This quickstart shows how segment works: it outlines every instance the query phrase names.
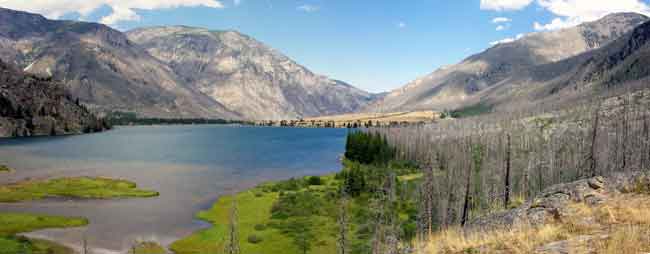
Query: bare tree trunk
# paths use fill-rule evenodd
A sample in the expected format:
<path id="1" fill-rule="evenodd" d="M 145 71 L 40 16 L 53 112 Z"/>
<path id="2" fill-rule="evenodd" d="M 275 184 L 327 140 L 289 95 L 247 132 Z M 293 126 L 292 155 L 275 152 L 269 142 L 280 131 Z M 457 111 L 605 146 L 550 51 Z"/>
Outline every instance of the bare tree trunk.
<path id="1" fill-rule="evenodd" d="M 461 220 L 461 226 L 465 226 L 468 220 L 471 197 L 470 198 L 471 193 L 470 188 L 471 190 L 472 178 L 472 171 L 471 162 L 470 165 L 467 165 L 467 174 L 466 185 L 464 201 Z M 472 157 L 470 154 L 470 158 Z M 471 148 L 470 151 L 471 153 Z"/>
<path id="2" fill-rule="evenodd" d="M 511 160 L 511 138 L 510 134 L 507 134 L 506 153 L 506 162 L 505 183 L 504 204 L 504 209 L 508 209 L 510 201 L 510 182 Z"/>
<path id="3" fill-rule="evenodd" d="M 83 234 L 82 247 L 82 254 L 90 254 L 89 250 L 88 249 L 87 237 L 85 233 Z"/>
<path id="4" fill-rule="evenodd" d="M 590 164 L 590 173 L 593 178 L 597 175 L 597 161 L 595 156 L 596 152 L 596 148 L 597 142 L 598 132 L 600 121 L 600 104 L 595 111 L 594 114 L 594 118 L 591 135 L 591 147 L 590 152 L 588 158 L 588 160 Z"/>

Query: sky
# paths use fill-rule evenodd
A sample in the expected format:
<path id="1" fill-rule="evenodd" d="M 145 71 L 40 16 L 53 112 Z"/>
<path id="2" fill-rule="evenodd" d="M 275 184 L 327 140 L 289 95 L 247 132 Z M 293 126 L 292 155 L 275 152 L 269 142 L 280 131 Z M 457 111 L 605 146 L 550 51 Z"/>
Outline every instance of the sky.
<path id="1" fill-rule="evenodd" d="M 528 33 L 559 29 L 598 19 L 609 13 L 627 11 L 650 15 L 650 0 L 404 0 L 398 1 L 390 0 L 0 0 L 0 6 L 42 14 L 51 19 L 69 19 L 103 23 L 123 31 L 139 27 L 163 25 L 183 25 L 201 27 L 217 30 L 236 30 L 253 37 L 269 46 L 278 50 L 314 72 L 347 82 L 362 89 L 373 92 L 388 91 L 399 87 L 440 67 L 456 63 L 470 55 L 480 52 L 496 44 L 512 41 Z"/>

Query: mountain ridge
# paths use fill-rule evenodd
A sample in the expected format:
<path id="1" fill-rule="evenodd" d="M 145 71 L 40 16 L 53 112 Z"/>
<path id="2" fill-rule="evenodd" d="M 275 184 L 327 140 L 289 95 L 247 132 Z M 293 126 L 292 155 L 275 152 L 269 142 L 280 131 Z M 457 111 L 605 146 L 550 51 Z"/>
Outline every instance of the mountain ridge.
<path id="1" fill-rule="evenodd" d="M 219 31 L 183 26 L 169 27 L 176 30 L 191 30 L 198 33 L 191 36 L 186 33 L 187 38 L 185 52 L 207 53 L 191 46 L 211 46 L 214 54 L 204 56 L 200 66 L 180 64 L 174 64 L 164 57 L 164 52 L 153 49 L 132 34 L 155 28 L 142 28 L 123 33 L 104 25 L 85 22 L 50 20 L 40 15 L 0 8 L 0 58 L 16 65 L 28 72 L 43 76 L 51 76 L 62 81 L 73 96 L 92 109 L 99 112 L 123 111 L 136 113 L 140 116 L 167 118 L 196 118 L 255 119 L 272 120 L 353 112 L 369 103 L 375 96 L 345 83 L 315 74 L 279 52 L 257 41 L 253 38 L 233 30 Z M 211 71 L 213 63 L 221 64 L 220 68 L 225 68 L 225 72 Z M 227 58 L 213 59 L 208 57 L 222 57 L 215 52 L 232 52 Z M 256 58 L 240 59 L 236 57 L 247 54 Z M 240 60 L 246 64 L 241 66 L 232 65 Z M 201 76 L 199 71 L 208 70 L 208 74 Z M 220 44 L 215 42 L 227 42 L 231 44 Z M 242 70 L 226 68 L 237 67 Z M 257 50 L 252 53 L 245 50 Z M 192 71 L 191 67 L 199 67 Z M 214 33 L 220 36 L 210 36 Z"/>
<path id="2" fill-rule="evenodd" d="M 130 39 L 145 48 L 151 55 L 168 64 L 179 76 L 184 77 L 188 83 L 218 101 L 223 101 L 233 109 L 251 118 L 258 119 L 266 117 L 272 119 L 286 119 L 353 112 L 375 98 L 371 94 L 353 87 L 347 83 L 316 74 L 265 44 L 239 32 L 230 30 L 220 31 L 184 26 L 158 26 L 154 27 L 136 29 L 126 32 Z M 238 98 L 248 98 L 247 103 L 242 103 Z"/>
<path id="3" fill-rule="evenodd" d="M 439 110 L 452 109 L 470 105 L 480 102 L 480 94 L 484 91 L 518 73 L 537 66 L 557 62 L 606 45 L 648 20 L 646 16 L 634 13 L 618 13 L 608 15 L 599 20 L 578 25 L 579 26 L 548 32 L 539 32 L 526 35 L 512 42 L 498 44 L 480 53 L 472 55 L 457 64 L 438 69 L 431 73 L 390 92 L 383 100 L 379 100 L 365 109 L 367 111 L 395 111 L 432 109 Z"/>

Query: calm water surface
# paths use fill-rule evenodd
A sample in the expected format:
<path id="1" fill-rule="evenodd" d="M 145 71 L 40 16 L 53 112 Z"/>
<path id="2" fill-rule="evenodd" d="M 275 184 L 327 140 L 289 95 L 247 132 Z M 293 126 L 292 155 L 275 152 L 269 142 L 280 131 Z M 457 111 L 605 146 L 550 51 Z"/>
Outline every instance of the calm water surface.
<path id="1" fill-rule="evenodd" d="M 28 178 L 42 178 L 68 176 L 103 176 L 127 179 L 138 183 L 139 187 L 156 190 L 161 193 L 160 197 L 147 199 L 103 200 L 78 201 L 48 200 L 14 204 L 0 204 L 0 211 L 25 212 L 87 217 L 91 224 L 85 228 L 46 230 L 30 233 L 31 236 L 55 240 L 73 246 L 79 246 L 85 234 L 91 247 L 100 253 L 113 253 L 126 250 L 135 240 L 155 240 L 166 244 L 208 225 L 192 218 L 197 211 L 207 208 L 221 195 L 237 192 L 265 181 L 284 179 L 296 176 L 324 174 L 340 170 L 339 158 L 343 152 L 346 130 L 335 129 L 266 128 L 204 125 L 200 126 L 140 127 L 123 127 L 104 133 L 75 136 L 16 139 L 0 139 L 0 163 L 15 168 L 18 172 L 1 176 L 0 184 L 18 181 Z"/>

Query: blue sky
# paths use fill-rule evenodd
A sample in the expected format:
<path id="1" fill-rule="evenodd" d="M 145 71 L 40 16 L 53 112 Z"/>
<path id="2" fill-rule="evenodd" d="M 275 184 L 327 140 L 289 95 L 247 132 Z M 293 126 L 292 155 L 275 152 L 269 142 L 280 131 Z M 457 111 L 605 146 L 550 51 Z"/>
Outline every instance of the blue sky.
<path id="1" fill-rule="evenodd" d="M 648 0 L 408 0 L 398 1 L 376 0 L 238 0 L 116 0 L 0 0 L 0 6 L 41 13 L 51 18 L 79 19 L 106 23 L 123 31 L 137 27 L 160 25 L 187 25 L 219 30 L 233 29 L 249 35 L 280 51 L 315 72 L 348 82 L 365 90 L 376 92 L 387 91 L 401 86 L 442 66 L 458 62 L 469 55 L 486 49 L 493 42 L 536 31 L 556 29 L 596 19 L 610 12 L 633 11 L 648 13 Z"/>

